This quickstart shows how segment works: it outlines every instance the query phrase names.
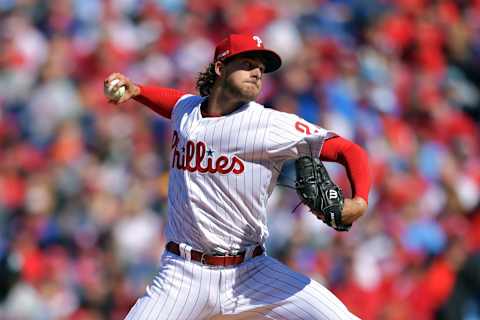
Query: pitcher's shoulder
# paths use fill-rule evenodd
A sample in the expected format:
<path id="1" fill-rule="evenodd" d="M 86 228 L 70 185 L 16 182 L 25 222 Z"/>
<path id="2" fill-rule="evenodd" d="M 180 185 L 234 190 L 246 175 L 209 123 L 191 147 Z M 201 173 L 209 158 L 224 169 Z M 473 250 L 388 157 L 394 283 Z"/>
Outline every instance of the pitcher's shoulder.
<path id="1" fill-rule="evenodd" d="M 256 102 L 251 102 L 251 107 L 248 109 L 250 110 L 258 115 L 258 117 L 266 118 L 271 119 L 297 119 L 298 117 L 297 115 L 277 110 L 269 106 L 266 106 Z"/>
<path id="2" fill-rule="evenodd" d="M 253 101 L 252 100 L 249 104 L 249 106 L 248 110 L 251 112 L 264 115 L 267 116 L 277 113 L 278 113 L 278 111 L 269 106 L 266 106 L 260 103 Z"/>
<path id="3" fill-rule="evenodd" d="M 189 94 L 185 94 L 178 100 L 174 109 L 173 108 L 173 113 L 178 116 L 182 114 L 189 113 L 203 101 L 204 97 L 196 95 Z"/>
<path id="4" fill-rule="evenodd" d="M 200 96 L 191 94 L 184 94 L 177 102 L 177 107 L 188 107 L 192 108 L 198 105 L 205 97 Z"/>

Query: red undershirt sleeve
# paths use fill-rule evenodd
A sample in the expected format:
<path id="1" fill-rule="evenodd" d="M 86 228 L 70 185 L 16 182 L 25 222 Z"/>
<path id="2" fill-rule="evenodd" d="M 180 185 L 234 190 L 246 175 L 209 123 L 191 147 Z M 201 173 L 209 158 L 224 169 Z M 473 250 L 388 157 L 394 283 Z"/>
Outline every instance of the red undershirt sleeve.
<path id="1" fill-rule="evenodd" d="M 352 197 L 358 196 L 364 199 L 368 204 L 368 196 L 371 184 L 370 174 L 368 160 L 368 156 L 365 150 L 358 145 L 350 141 L 339 136 L 335 136 L 325 141 L 321 151 L 320 158 L 321 160 L 326 161 L 336 162 L 341 164 L 345 167 L 352 190 Z"/>
<path id="2" fill-rule="evenodd" d="M 151 109 L 156 113 L 160 115 L 169 119 L 171 118 L 172 111 L 176 103 L 185 93 L 175 89 L 152 86 L 147 86 L 139 85 L 140 89 L 140 94 L 133 99 L 145 105 Z"/>

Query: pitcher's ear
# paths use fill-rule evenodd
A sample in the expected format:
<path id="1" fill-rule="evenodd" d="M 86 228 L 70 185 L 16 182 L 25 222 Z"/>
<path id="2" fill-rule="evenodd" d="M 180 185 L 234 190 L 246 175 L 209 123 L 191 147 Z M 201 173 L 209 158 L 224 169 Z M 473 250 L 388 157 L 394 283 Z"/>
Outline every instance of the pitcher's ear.
<path id="1" fill-rule="evenodd" d="M 215 68 L 215 71 L 216 75 L 220 77 L 224 69 L 224 63 L 220 61 L 216 61 L 214 64 Z"/>

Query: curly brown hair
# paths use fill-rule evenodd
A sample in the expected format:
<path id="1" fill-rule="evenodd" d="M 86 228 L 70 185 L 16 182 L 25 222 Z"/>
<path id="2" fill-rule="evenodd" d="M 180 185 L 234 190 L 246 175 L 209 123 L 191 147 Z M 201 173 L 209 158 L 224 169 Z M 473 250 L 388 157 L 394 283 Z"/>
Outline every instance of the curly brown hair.
<path id="1" fill-rule="evenodd" d="M 196 87 L 199 92 L 201 96 L 209 96 L 216 80 L 217 80 L 218 76 L 215 72 L 215 65 L 214 63 L 210 63 L 204 72 L 200 72 L 197 79 L 196 83 Z"/>

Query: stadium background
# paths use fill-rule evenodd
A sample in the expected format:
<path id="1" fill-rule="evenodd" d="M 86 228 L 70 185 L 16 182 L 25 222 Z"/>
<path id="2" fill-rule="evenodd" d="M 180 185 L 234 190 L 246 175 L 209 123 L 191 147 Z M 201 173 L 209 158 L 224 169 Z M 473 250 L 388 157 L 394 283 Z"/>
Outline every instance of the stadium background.
<path id="1" fill-rule="evenodd" d="M 368 212 L 347 235 L 333 232 L 300 209 L 291 214 L 299 198 L 292 191 L 278 187 L 270 202 L 269 224 L 271 235 L 268 246 L 270 254 L 330 287 L 352 311 L 364 319 L 479 319 L 480 273 L 480 157 L 479 148 L 480 90 L 480 1 L 375 0 L 340 1 L 304 0 L 291 1 L 185 0 L 68 0 L 54 1 L 0 0 L 0 319 L 119 319 L 142 292 L 156 270 L 157 261 L 165 243 L 161 230 L 165 223 L 170 133 L 167 122 L 135 102 L 118 107 L 107 104 L 102 92 L 103 80 L 110 72 L 122 72 L 138 82 L 169 86 L 193 92 L 196 74 L 211 60 L 215 43 L 229 32 L 247 32 L 261 35 L 267 46 L 276 49 L 284 59 L 282 70 L 266 77 L 260 102 L 284 111 L 293 112 L 359 143 L 369 151 L 374 183 Z M 329 165 L 332 175 L 348 191 L 347 179 L 341 166 Z M 287 165 L 283 181 L 289 183 L 291 173 Z"/>

